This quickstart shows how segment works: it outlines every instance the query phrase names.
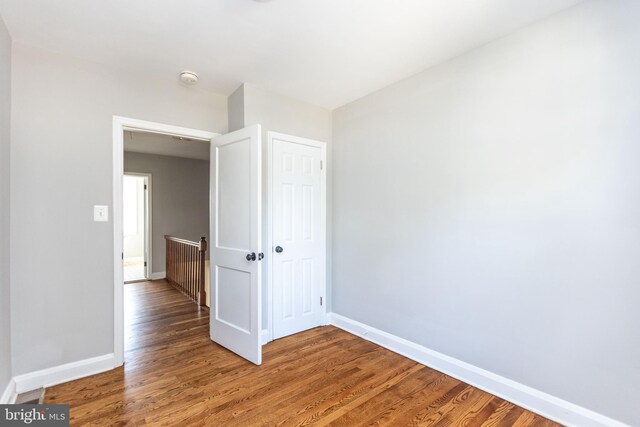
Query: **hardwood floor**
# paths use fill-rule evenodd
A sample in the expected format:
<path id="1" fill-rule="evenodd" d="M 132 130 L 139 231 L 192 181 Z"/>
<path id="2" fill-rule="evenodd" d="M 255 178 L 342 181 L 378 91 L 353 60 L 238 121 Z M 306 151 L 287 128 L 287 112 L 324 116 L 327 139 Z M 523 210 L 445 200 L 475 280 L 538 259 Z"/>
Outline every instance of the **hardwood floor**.
<path id="1" fill-rule="evenodd" d="M 72 425 L 210 425 L 214 426 L 315 425 L 353 426 L 365 425 L 496 426 L 551 426 L 557 424 L 443 374 L 333 327 L 321 327 L 264 345 L 263 365 L 257 367 L 210 341 L 208 331 L 208 314 L 166 283 L 161 281 L 125 285 L 126 317 L 126 363 L 124 367 L 46 389 L 45 403 L 70 403 Z"/>

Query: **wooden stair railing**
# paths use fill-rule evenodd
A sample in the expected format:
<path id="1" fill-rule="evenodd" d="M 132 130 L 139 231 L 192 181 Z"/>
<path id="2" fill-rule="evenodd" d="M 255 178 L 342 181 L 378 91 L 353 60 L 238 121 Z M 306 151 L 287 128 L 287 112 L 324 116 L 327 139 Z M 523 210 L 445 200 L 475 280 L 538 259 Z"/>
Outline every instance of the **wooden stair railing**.
<path id="1" fill-rule="evenodd" d="M 205 255 L 207 248 L 207 242 L 205 237 L 201 237 L 200 241 L 196 242 L 165 235 L 166 247 L 166 278 L 168 282 L 195 302 L 200 306 L 206 306 L 205 282 Z"/>

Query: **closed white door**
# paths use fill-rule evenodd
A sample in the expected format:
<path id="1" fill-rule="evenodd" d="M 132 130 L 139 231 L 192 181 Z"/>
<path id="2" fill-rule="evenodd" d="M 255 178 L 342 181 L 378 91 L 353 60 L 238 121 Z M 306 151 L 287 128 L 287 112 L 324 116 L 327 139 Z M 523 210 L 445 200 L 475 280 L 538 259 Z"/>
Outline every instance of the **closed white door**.
<path id="1" fill-rule="evenodd" d="M 272 247 L 273 339 L 282 337 L 318 326 L 323 323 L 323 302 L 325 285 L 324 178 L 325 174 L 323 162 L 324 152 L 324 144 L 300 138 L 270 133 L 272 152 L 271 196 L 272 200 Z"/>
<path id="2" fill-rule="evenodd" d="M 214 138 L 212 142 L 211 169 L 211 223 L 212 249 L 210 254 L 211 276 L 211 302 L 210 331 L 212 340 L 257 365 L 261 364 L 261 260 L 263 256 L 260 252 L 261 242 L 261 132 L 259 124 Z"/>

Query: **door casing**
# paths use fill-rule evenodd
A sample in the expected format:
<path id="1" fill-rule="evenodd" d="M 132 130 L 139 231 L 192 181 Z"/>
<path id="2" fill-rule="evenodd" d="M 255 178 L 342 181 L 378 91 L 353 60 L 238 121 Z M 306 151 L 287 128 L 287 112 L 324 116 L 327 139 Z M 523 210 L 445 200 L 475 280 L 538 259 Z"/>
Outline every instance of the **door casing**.
<path id="1" fill-rule="evenodd" d="M 320 223 L 320 232 L 324 248 L 321 260 L 321 276 L 320 291 L 323 302 L 321 309 L 321 324 L 327 324 L 327 265 L 326 261 L 327 251 L 326 221 L 327 211 L 327 143 L 320 141 L 274 132 L 267 132 L 267 244 L 265 248 L 265 255 L 268 261 L 267 286 L 268 301 L 267 305 L 268 341 L 274 340 L 273 327 L 273 256 L 274 250 L 273 227 L 273 180 L 274 176 L 273 159 L 274 140 L 280 140 L 295 144 L 306 145 L 320 149 L 322 165 L 320 181 L 320 210 L 321 214 Z"/>

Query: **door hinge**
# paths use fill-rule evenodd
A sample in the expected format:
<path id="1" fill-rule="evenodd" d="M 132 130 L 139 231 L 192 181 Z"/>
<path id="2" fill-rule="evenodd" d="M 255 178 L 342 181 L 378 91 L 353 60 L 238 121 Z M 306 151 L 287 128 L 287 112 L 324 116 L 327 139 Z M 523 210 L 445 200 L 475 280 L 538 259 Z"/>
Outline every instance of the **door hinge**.
<path id="1" fill-rule="evenodd" d="M 144 184 L 144 190 L 147 190 L 147 184 Z"/>
<path id="2" fill-rule="evenodd" d="M 323 170 L 323 162 L 324 161 L 320 160 L 320 170 Z"/>
<path id="3" fill-rule="evenodd" d="M 144 267 L 147 267 L 147 261 L 144 261 Z"/>
<path id="4" fill-rule="evenodd" d="M 121 259 L 124 260 L 124 255 L 122 251 L 121 255 Z"/>
<path id="5" fill-rule="evenodd" d="M 323 303 L 323 297 L 320 297 L 320 304 L 322 307 Z"/>

